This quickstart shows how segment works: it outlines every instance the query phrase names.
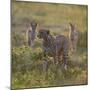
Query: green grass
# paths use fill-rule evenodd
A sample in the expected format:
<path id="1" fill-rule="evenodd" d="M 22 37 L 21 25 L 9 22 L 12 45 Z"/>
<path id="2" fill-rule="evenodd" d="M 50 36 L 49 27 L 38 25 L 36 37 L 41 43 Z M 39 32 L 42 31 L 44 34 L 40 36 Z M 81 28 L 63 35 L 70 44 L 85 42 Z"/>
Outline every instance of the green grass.
<path id="1" fill-rule="evenodd" d="M 16 2 L 12 2 L 12 28 L 11 32 L 12 36 L 11 35 L 12 45 L 12 87 L 13 89 L 17 88 L 27 88 L 42 87 L 55 86 L 74 85 L 87 84 L 87 6 L 73 5 L 56 4 L 44 3 L 38 3 Z M 69 31 L 69 22 L 72 22 L 76 24 L 79 32 L 79 38 L 77 50 L 76 54 L 70 54 L 69 56 L 68 65 L 68 69 L 67 71 L 63 70 L 62 65 L 63 64 L 56 66 L 52 64 L 49 65 L 49 68 L 47 72 L 45 74 L 42 69 L 43 57 L 41 45 L 41 39 L 40 41 L 37 37 L 35 41 L 35 46 L 32 48 L 30 48 L 27 44 L 27 40 L 25 31 L 26 31 L 28 23 L 33 20 L 33 19 L 37 21 L 37 23 L 41 25 L 42 26 L 50 26 L 50 25 L 54 27 L 49 27 L 47 28 L 50 29 L 51 34 L 55 36 L 59 34 L 62 34 L 68 37 Z M 55 27 L 53 26 L 56 25 L 62 26 L 64 27 Z M 49 59 L 52 57 L 48 57 Z M 40 28 L 39 25 L 38 28 Z"/>
<path id="2" fill-rule="evenodd" d="M 12 62 L 13 60 L 12 65 L 12 88 L 29 88 L 40 87 L 55 86 L 72 85 L 78 84 L 76 85 L 83 84 L 87 84 L 87 54 L 86 50 L 83 50 L 83 52 L 79 52 L 79 49 L 77 54 L 71 55 L 69 56 L 68 65 L 68 70 L 66 71 L 62 68 L 62 64 L 58 65 L 59 66 L 52 64 L 51 65 L 50 63 L 49 68 L 47 72 L 43 72 L 42 66 L 43 60 L 42 53 L 42 49 L 37 47 L 36 47 L 33 49 L 29 48 L 31 47 L 24 46 L 22 47 L 13 48 L 12 53 L 13 54 L 12 57 Z"/>

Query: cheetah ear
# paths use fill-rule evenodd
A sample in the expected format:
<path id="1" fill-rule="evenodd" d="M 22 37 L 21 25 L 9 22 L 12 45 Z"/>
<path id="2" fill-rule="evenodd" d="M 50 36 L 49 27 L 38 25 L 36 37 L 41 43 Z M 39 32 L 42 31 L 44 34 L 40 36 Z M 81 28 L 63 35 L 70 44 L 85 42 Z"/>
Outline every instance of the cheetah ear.
<path id="1" fill-rule="evenodd" d="M 50 31 L 48 29 L 47 32 L 48 36 L 50 33 Z"/>

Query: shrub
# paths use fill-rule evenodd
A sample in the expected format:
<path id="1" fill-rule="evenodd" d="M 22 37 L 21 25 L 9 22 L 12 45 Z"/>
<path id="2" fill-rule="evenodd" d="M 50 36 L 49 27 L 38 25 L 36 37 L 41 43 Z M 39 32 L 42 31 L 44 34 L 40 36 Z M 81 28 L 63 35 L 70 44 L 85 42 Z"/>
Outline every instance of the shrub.
<path id="1" fill-rule="evenodd" d="M 32 67 L 33 66 L 36 61 L 37 63 L 39 59 L 40 61 L 42 57 L 42 52 L 40 48 L 34 49 L 36 50 L 29 48 L 31 47 L 25 46 L 21 46 L 23 47 L 16 47 L 12 48 L 12 65 L 13 71 L 23 70 L 22 69 L 24 70 L 26 67 L 26 69 Z"/>

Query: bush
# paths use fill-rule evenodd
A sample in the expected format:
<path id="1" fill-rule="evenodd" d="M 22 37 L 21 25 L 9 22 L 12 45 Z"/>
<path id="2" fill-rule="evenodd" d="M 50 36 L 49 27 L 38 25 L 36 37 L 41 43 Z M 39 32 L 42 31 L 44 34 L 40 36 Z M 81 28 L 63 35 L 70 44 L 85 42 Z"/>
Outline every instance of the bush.
<path id="1" fill-rule="evenodd" d="M 29 68 L 33 66 L 35 62 L 39 62 L 37 61 L 42 59 L 42 52 L 40 48 L 34 49 L 36 50 L 29 48 L 31 47 L 25 46 L 21 46 L 23 47 L 16 47 L 12 48 L 12 65 L 13 71 L 23 70 L 21 69 L 25 70 L 24 69 L 29 67 Z M 16 68 L 16 66 L 17 66 L 17 67 Z"/>

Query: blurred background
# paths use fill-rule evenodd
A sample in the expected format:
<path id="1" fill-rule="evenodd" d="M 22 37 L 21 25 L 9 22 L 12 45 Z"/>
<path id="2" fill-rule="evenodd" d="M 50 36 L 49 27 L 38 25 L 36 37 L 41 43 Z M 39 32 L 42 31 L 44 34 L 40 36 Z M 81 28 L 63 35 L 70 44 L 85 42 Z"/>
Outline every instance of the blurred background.
<path id="1" fill-rule="evenodd" d="M 87 25 L 87 6 L 83 5 L 69 5 L 53 3 L 47 3 L 27 2 L 19 2 L 12 0 L 12 22 L 11 37 L 11 41 L 12 49 L 11 47 L 12 61 L 12 88 L 24 88 L 43 87 L 53 86 L 72 85 L 76 85 L 87 84 L 87 34 L 88 30 Z M 66 73 L 61 70 L 58 70 L 55 66 L 51 65 L 50 66 L 47 76 L 44 76 L 47 74 L 43 73 L 42 72 L 42 55 L 41 40 L 40 40 L 36 37 L 34 48 L 32 48 L 28 46 L 27 37 L 26 33 L 28 26 L 32 20 L 35 20 L 38 24 L 37 28 L 37 32 L 38 34 L 38 30 L 43 27 L 49 29 L 52 35 L 55 36 L 60 34 L 63 35 L 65 35 L 68 39 L 70 30 L 69 23 L 70 22 L 71 22 L 75 24 L 79 33 L 79 38 L 77 48 L 77 53 L 75 54 L 70 55 L 69 58 L 68 65 L 69 63 L 69 68 Z"/>

